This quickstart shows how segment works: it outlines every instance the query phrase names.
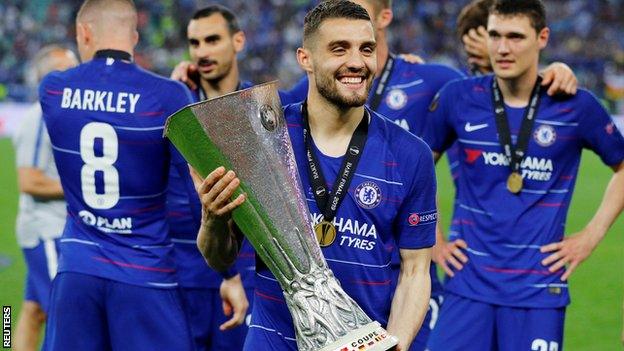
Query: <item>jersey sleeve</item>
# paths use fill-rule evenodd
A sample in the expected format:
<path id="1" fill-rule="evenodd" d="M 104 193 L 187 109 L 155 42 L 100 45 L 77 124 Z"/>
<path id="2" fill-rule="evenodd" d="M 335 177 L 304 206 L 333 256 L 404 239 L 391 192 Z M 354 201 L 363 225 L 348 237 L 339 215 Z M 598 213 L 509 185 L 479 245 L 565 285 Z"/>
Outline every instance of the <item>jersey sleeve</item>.
<path id="1" fill-rule="evenodd" d="M 411 179 L 404 179 L 404 183 L 409 184 L 407 190 L 408 191 L 400 208 L 394 224 L 394 230 L 397 235 L 396 240 L 400 249 L 417 249 L 430 247 L 435 244 L 435 231 L 437 219 L 436 196 L 436 180 L 434 170 L 434 165 L 432 155 L 430 150 L 422 141 L 418 140 L 419 145 L 416 149 L 418 153 L 417 161 L 406 166 L 404 173 L 411 169 Z"/>
<path id="2" fill-rule="evenodd" d="M 607 165 L 612 166 L 620 164 L 624 159 L 624 137 L 619 133 L 615 124 L 607 112 L 597 100 L 594 96 L 589 93 L 585 93 L 587 97 L 583 99 L 583 112 L 580 118 L 579 125 L 579 129 L 582 139 L 584 147 L 590 149 L 600 156 L 601 160 Z"/>
<path id="3" fill-rule="evenodd" d="M 434 98 L 429 108 L 429 112 L 427 116 L 427 122 L 423 138 L 433 151 L 441 153 L 447 150 L 457 138 L 457 136 L 452 124 L 453 102 L 453 90 L 448 84 L 438 92 Z"/>
<path id="4" fill-rule="evenodd" d="M 280 91 L 280 98 L 283 106 L 291 104 L 300 102 L 306 99 L 308 90 L 308 81 L 307 76 L 303 76 L 290 90 L 286 91 Z"/>
<path id="5" fill-rule="evenodd" d="M 38 168 L 41 164 L 41 153 L 45 128 L 43 124 L 44 121 L 36 115 L 39 111 L 34 111 L 32 108 L 24 117 L 18 130 L 13 140 L 16 156 L 16 161 L 17 167 L 31 167 Z"/>

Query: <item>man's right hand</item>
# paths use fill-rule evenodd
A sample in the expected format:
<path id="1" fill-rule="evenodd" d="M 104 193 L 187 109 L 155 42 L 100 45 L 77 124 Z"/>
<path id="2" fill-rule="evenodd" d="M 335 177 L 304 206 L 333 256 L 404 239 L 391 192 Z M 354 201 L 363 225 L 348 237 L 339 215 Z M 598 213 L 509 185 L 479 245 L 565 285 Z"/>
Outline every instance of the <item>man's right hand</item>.
<path id="1" fill-rule="evenodd" d="M 240 181 L 233 170 L 226 171 L 224 167 L 219 167 L 213 171 L 202 181 L 201 177 L 191 166 L 190 171 L 203 208 L 202 221 L 205 223 L 210 220 L 220 219 L 226 221 L 231 217 L 231 212 L 245 202 L 245 194 L 241 194 L 234 199 L 230 200 L 240 185 Z"/>
<path id="2" fill-rule="evenodd" d="M 185 84 L 192 90 L 197 90 L 197 85 L 192 78 L 198 74 L 197 66 L 189 61 L 182 61 L 176 65 L 170 76 L 171 79 L 183 82 Z"/>
<path id="3" fill-rule="evenodd" d="M 452 265 L 455 270 L 459 270 L 463 269 L 463 264 L 468 263 L 468 257 L 461 251 L 468 247 L 464 240 L 460 239 L 450 242 L 448 242 L 442 238 L 438 237 L 432 251 L 432 260 L 442 268 L 448 276 L 452 277 L 454 276 L 454 272 L 448 264 Z"/>

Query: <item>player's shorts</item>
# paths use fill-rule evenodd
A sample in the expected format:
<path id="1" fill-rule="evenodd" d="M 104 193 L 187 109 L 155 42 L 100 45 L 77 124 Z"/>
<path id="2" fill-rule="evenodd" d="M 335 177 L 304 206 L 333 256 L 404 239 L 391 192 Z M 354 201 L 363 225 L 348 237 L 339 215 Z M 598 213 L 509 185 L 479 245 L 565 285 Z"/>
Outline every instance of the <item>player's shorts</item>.
<path id="1" fill-rule="evenodd" d="M 429 309 L 427 313 L 419 331 L 412 343 L 410 347 L 409 351 L 424 351 L 427 349 L 426 346 L 432 330 L 433 330 L 438 318 L 439 312 L 443 299 L 442 295 L 438 295 L 434 296 L 432 295 L 430 299 L 429 305 Z"/>
<path id="2" fill-rule="evenodd" d="M 251 322 L 243 350 L 248 351 L 297 351 L 297 346 L 289 310 L 282 295 L 277 295 L 262 291 L 256 290 L 254 305 L 251 316 Z M 430 308 L 427 314 L 420 330 L 408 351 L 421 351 L 425 350 L 429 335 L 437 317 L 438 306 L 441 301 L 441 297 L 430 300 Z"/>
<path id="3" fill-rule="evenodd" d="M 35 302 L 40 305 L 43 311 L 47 312 L 49 307 L 49 299 L 52 282 L 57 272 L 58 240 L 50 239 L 41 241 L 35 248 L 24 248 L 23 252 L 27 268 L 27 273 L 25 287 L 24 300 Z"/>
<path id="4" fill-rule="evenodd" d="M 192 340 L 178 289 L 161 289 L 137 286 L 88 275 L 70 272 L 63 272 L 58 274 L 53 283 L 44 347 L 45 350 L 59 351 L 74 350 L 85 350 L 96 351 L 103 350 L 129 351 L 178 350 L 182 351 L 193 350 Z"/>
<path id="5" fill-rule="evenodd" d="M 219 330 L 219 326 L 231 318 L 224 315 L 222 305 L 222 301 L 218 289 L 207 289 L 181 288 L 183 304 L 187 314 L 196 351 L 216 351 L 227 350 L 238 351 L 242 350 L 247 332 L 251 314 L 251 309 L 253 305 L 253 289 L 245 290 L 250 306 L 248 313 L 243 324 L 233 329 L 225 331 Z"/>
<path id="6" fill-rule="evenodd" d="M 446 294 L 438 321 L 429 339 L 428 347 L 429 351 L 453 351 L 457 350 L 468 351 L 474 350 L 509 351 L 519 351 L 534 350 L 555 351 L 562 350 L 565 308 L 519 308 L 494 305 L 480 302 L 450 294 Z"/>

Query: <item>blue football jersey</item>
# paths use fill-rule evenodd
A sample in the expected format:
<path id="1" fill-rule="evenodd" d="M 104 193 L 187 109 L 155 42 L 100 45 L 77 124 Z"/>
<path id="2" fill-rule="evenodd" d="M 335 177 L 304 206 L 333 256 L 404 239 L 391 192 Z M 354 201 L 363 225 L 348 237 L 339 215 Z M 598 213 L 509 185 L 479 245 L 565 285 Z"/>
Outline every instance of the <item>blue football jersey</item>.
<path id="1" fill-rule="evenodd" d="M 322 248 L 323 255 L 344 289 L 363 309 L 370 317 L 384 325 L 387 323 L 398 272 L 391 267 L 393 253 L 400 249 L 417 249 L 431 247 L 435 242 L 436 207 L 435 200 L 436 185 L 431 152 L 424 142 L 378 114 L 371 112 L 368 136 L 364 149 L 348 191 L 340 205 L 333 221 L 337 231 L 336 239 L 330 246 Z M 324 219 L 314 199 L 308 175 L 302 124 L 301 103 L 285 107 L 285 115 L 302 183 L 313 225 Z M 264 301 L 283 301 L 282 292 L 273 275 L 265 268 L 259 268 L 256 283 L 255 309 L 266 308 Z M 331 190 L 344 158 L 329 157 L 323 154 L 314 146 L 325 179 Z M 285 304 L 281 304 L 279 309 L 273 309 L 268 313 L 276 318 L 266 326 L 250 326 L 276 328 L 278 333 L 287 337 L 294 337 L 292 322 L 282 323 L 277 321 L 290 317 Z"/>
<path id="2" fill-rule="evenodd" d="M 447 66 L 436 64 L 417 64 L 409 63 L 399 56 L 395 56 L 394 63 L 376 111 L 400 126 L 414 134 L 422 137 L 425 129 L 428 110 L 437 92 L 447 83 L 453 80 L 465 77 L 461 72 Z M 283 104 L 303 101 L 306 97 L 308 88 L 308 80 L 305 76 L 289 91 L 281 98 Z M 440 295 L 443 289 L 436 272 L 436 266 L 431 264 L 432 295 Z M 449 160 L 454 180 L 459 176 L 456 167 L 457 163 L 454 157 L 455 153 L 448 153 Z M 376 78 L 373 84 L 368 100 L 369 105 L 374 98 L 380 79 Z M 394 259 L 395 267 L 397 267 L 399 259 L 397 253 Z"/>
<path id="3" fill-rule="evenodd" d="M 174 255 L 178 269 L 180 285 L 189 288 L 219 288 L 223 278 L 220 274 L 210 268 L 197 248 L 196 240 L 201 221 L 201 205 L 188 170 L 184 169 L 182 173 L 176 168 L 171 166 L 167 197 L 168 218 L 170 225 L 170 232 L 174 246 Z M 241 274 L 241 278 L 246 289 L 253 288 L 255 269 L 255 252 L 248 240 L 244 239 L 232 273 L 236 271 Z M 191 92 L 195 102 L 201 101 L 201 97 L 206 96 L 197 89 Z M 239 88 L 243 89 L 251 87 L 253 83 L 245 81 L 241 83 Z M 188 189 L 193 189 L 190 197 Z"/>
<path id="4" fill-rule="evenodd" d="M 616 165 L 624 160 L 624 140 L 618 132 L 609 116 L 591 93 L 581 89 L 574 97 L 549 97 L 543 89 L 534 125 L 520 172 L 525 181 L 522 191 L 516 195 L 507 191 L 506 182 L 510 172 L 509 162 L 498 140 L 491 91 L 493 75 L 450 82 L 441 92 L 437 106 L 430 116 L 429 139 L 433 150 L 442 152 L 455 141 L 459 141 L 460 157 L 459 164 L 461 176 L 458 180 L 458 209 L 453 218 L 458 237 L 467 242 L 469 261 L 446 285 L 447 291 L 472 299 L 489 303 L 516 307 L 537 308 L 555 308 L 569 304 L 568 284 L 560 280 L 563 270 L 552 273 L 540 263 L 548 254 L 540 253 L 540 246 L 563 240 L 567 212 L 571 199 L 578 170 L 582 149 L 587 148 L 596 152 L 606 165 Z M 515 144 L 525 109 L 505 106 L 513 141 Z"/>
<path id="5" fill-rule="evenodd" d="M 55 159 L 68 205 L 68 219 L 60 245 L 59 272 L 77 272 L 137 285 L 157 287 L 177 287 L 175 264 L 171 257 L 172 245 L 168 237 L 165 200 L 170 162 L 182 169 L 187 167 L 182 158 L 162 135 L 166 118 L 192 101 L 190 93 L 182 84 L 160 77 L 142 69 L 135 64 L 111 58 L 97 58 L 66 71 L 50 73 L 41 83 L 39 93 L 44 119 L 49 132 Z"/>

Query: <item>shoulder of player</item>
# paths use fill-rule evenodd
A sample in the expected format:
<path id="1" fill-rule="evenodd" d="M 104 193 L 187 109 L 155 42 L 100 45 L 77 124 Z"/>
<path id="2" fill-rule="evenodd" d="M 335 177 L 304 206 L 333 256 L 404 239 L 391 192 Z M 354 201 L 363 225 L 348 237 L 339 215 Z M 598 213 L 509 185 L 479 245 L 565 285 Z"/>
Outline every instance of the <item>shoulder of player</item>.
<path id="1" fill-rule="evenodd" d="M 405 150 L 410 150 L 412 151 L 406 154 L 417 154 L 421 152 L 426 152 L 431 153 L 431 151 L 425 142 L 420 138 L 406 130 L 388 118 L 377 112 L 368 110 L 371 112 L 371 125 L 375 125 L 378 133 L 381 135 L 388 146 L 394 153 L 404 153 Z"/>
<path id="2" fill-rule="evenodd" d="M 561 94 L 552 96 L 544 95 L 552 104 L 563 103 L 579 105 L 578 107 L 585 107 L 594 105 L 598 105 L 602 106 L 597 96 L 592 92 L 583 88 L 579 88 L 575 95 L 569 95 Z"/>

